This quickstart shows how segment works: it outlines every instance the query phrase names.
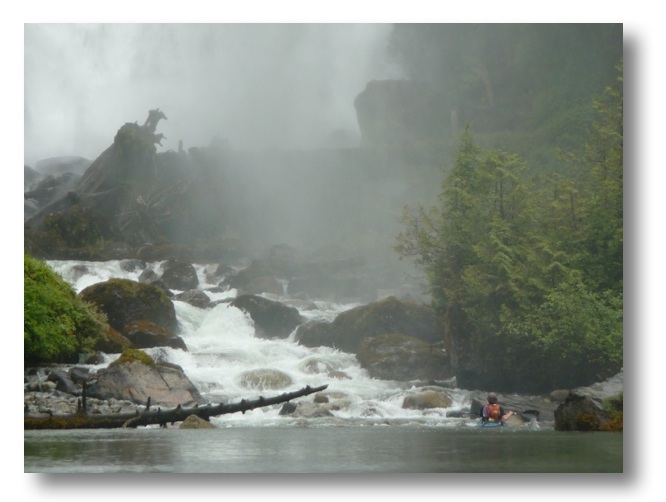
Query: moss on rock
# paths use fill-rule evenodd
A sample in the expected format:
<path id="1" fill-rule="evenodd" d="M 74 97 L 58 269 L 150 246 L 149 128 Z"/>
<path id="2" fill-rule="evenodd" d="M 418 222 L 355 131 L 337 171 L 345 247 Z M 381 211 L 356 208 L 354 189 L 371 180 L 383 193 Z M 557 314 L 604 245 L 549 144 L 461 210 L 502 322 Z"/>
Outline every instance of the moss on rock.
<path id="1" fill-rule="evenodd" d="M 100 310 L 106 313 L 110 326 L 122 333 L 126 325 L 133 321 L 140 320 L 146 320 L 175 332 L 178 328 L 178 324 L 173 303 L 162 289 L 156 286 L 126 279 L 113 279 L 90 286 L 81 291 L 79 295 L 84 300 L 97 305 Z"/>
<path id="2" fill-rule="evenodd" d="M 121 354 L 118 359 L 109 364 L 110 367 L 115 365 L 119 365 L 134 362 L 139 362 L 144 364 L 148 366 L 155 367 L 156 363 L 152 357 L 142 350 L 138 349 L 125 349 Z"/>

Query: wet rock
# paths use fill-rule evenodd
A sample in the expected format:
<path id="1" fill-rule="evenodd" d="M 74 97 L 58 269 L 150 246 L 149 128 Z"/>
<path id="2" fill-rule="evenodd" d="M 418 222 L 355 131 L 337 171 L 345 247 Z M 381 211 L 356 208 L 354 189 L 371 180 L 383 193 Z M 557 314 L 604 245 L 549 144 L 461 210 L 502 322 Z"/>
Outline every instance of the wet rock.
<path id="1" fill-rule="evenodd" d="M 210 307 L 211 303 L 210 299 L 206 293 L 200 290 L 189 290 L 175 296 L 174 299 L 180 301 L 184 302 L 201 309 L 206 309 Z"/>
<path id="2" fill-rule="evenodd" d="M 170 347 L 187 351 L 187 346 L 182 338 L 174 334 L 169 330 L 149 321 L 132 321 L 126 325 L 123 331 L 123 335 L 131 342 L 133 347 L 138 348 Z"/>
<path id="3" fill-rule="evenodd" d="M 123 332 L 125 326 L 132 321 L 149 321 L 175 332 L 179 328 L 173 303 L 162 289 L 156 286 L 126 279 L 110 279 L 110 280 L 92 285 L 81 291 L 79 295 L 84 300 L 94 304 L 107 315 L 109 324 L 119 332 Z"/>
<path id="4" fill-rule="evenodd" d="M 403 401 L 402 408 L 407 409 L 421 409 L 419 410 L 434 408 L 447 408 L 451 406 L 452 400 L 448 394 L 442 391 L 428 390 L 406 395 Z"/>
<path id="5" fill-rule="evenodd" d="M 266 293 L 282 295 L 284 288 L 274 275 L 270 265 L 264 260 L 253 260 L 249 266 L 228 277 L 223 283 L 230 287 L 238 289 L 241 294 L 259 294 Z"/>
<path id="6" fill-rule="evenodd" d="M 194 289 L 199 285 L 198 277 L 195 269 L 192 264 L 174 260 L 168 260 L 163 264 L 164 270 L 160 278 L 167 288 L 182 291 Z"/>
<path id="7" fill-rule="evenodd" d="M 364 339 L 358 350 L 357 357 L 361 365 L 372 377 L 391 380 L 436 380 L 445 379 L 453 376 L 454 372 L 447 357 L 440 350 L 434 350 L 431 345 L 417 338 L 397 333 L 381 335 Z"/>
<path id="8" fill-rule="evenodd" d="M 286 388 L 293 384 L 292 378 L 284 372 L 273 369 L 254 369 L 242 373 L 240 377 L 240 382 L 244 387 L 253 389 L 262 390 L 267 389 L 274 390 Z"/>
<path id="9" fill-rule="evenodd" d="M 279 414 L 282 415 L 288 415 L 297 418 L 309 418 L 332 417 L 333 415 L 329 409 L 325 405 L 321 405 L 314 403 L 286 403 L 281 410 Z"/>
<path id="10" fill-rule="evenodd" d="M 180 424 L 179 429 L 215 429 L 216 427 L 208 421 L 205 420 L 195 415 L 190 415 Z"/>
<path id="11" fill-rule="evenodd" d="M 403 302 L 394 297 L 388 297 L 376 302 L 359 306 L 341 313 L 331 323 L 312 321 L 299 327 L 296 333 L 296 340 L 305 346 L 314 347 L 323 345 L 337 348 L 346 352 L 356 353 L 364 339 L 389 333 L 398 333 L 419 339 L 428 344 L 434 345 L 441 341 L 441 333 L 437 330 L 434 312 L 428 305 L 412 302 Z"/>
<path id="12" fill-rule="evenodd" d="M 241 295 L 231 301 L 231 305 L 248 313 L 254 322 L 256 336 L 263 338 L 279 338 L 283 339 L 288 337 L 296 327 L 302 323 L 303 319 L 297 309 L 282 304 L 262 297 L 251 295 Z"/>
<path id="13" fill-rule="evenodd" d="M 554 414 L 556 430 L 567 431 L 622 430 L 623 398 L 623 372 L 603 382 L 596 383 L 590 386 L 572 389 L 564 402 L 559 405 Z"/>
<path id="14" fill-rule="evenodd" d="M 106 400 L 111 399 L 126 400 L 134 403 L 145 404 L 150 396 L 152 404 L 168 407 L 174 407 L 178 405 L 185 407 L 203 403 L 203 399 L 194 385 L 183 372 L 171 367 L 145 363 L 137 360 L 132 360 L 127 362 L 112 364 L 108 367 L 99 371 L 88 387 L 88 395 L 94 398 Z"/>

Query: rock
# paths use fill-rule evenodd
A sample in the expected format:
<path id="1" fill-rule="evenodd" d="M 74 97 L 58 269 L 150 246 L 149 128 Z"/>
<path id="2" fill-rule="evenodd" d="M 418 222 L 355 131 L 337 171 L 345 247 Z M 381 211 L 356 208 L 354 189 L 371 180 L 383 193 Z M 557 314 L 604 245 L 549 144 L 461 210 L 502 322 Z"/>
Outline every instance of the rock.
<path id="1" fill-rule="evenodd" d="M 93 350 L 110 354 L 119 353 L 128 348 L 133 348 L 133 343 L 119 332 L 111 327 L 109 328 L 102 338 L 97 341 Z"/>
<path id="2" fill-rule="evenodd" d="M 571 392 L 567 389 L 561 389 L 559 390 L 555 390 L 550 393 L 550 397 L 551 401 L 556 402 L 564 402 L 567 398 Z"/>
<path id="3" fill-rule="evenodd" d="M 293 384 L 292 378 L 284 372 L 273 369 L 254 369 L 242 373 L 240 377 L 240 384 L 249 389 L 266 390 L 276 390 L 286 388 Z"/>
<path id="4" fill-rule="evenodd" d="M 382 300 L 350 309 L 339 314 L 332 323 L 323 323 L 311 322 L 299 327 L 295 336 L 297 341 L 303 345 L 310 347 L 323 345 L 337 348 L 346 352 L 356 353 L 363 339 L 389 333 L 399 333 L 419 339 L 428 344 L 435 344 L 441 342 L 442 337 L 436 326 L 435 314 L 429 306 L 418 303 L 401 301 L 391 296 Z"/>
<path id="5" fill-rule="evenodd" d="M 287 401 L 282 407 L 279 412 L 279 415 L 288 415 L 293 413 L 296 411 L 297 405 L 296 403 L 288 402 Z"/>
<path id="6" fill-rule="evenodd" d="M 94 398 L 107 400 L 112 399 L 126 400 L 140 404 L 145 404 L 150 396 L 152 406 L 174 407 L 178 405 L 188 407 L 197 404 L 203 404 L 203 400 L 197 389 L 184 373 L 173 368 L 154 364 L 150 358 L 148 363 L 136 360 L 110 364 L 107 368 L 100 370 L 88 386 L 88 395 Z"/>
<path id="7" fill-rule="evenodd" d="M 84 289 L 79 294 L 82 299 L 94 304 L 107 315 L 109 324 L 118 331 L 122 332 L 126 325 L 133 321 L 150 321 L 161 327 L 168 329 L 174 332 L 178 331 L 178 324 L 173 303 L 162 289 L 153 285 L 141 283 L 126 279 L 110 279 L 110 280 L 92 285 Z"/>
<path id="8" fill-rule="evenodd" d="M 623 400 L 623 372 L 605 381 L 590 386 L 572 389 L 564 402 L 559 405 L 554 414 L 555 422 L 555 430 L 562 431 L 587 431 L 610 430 L 622 430 Z"/>
<path id="9" fill-rule="evenodd" d="M 174 289 L 182 291 L 196 289 L 199 284 L 198 276 L 194 267 L 192 264 L 174 260 L 168 260 L 163 264 L 164 270 L 160 278 L 160 280 L 170 289 Z"/>
<path id="10" fill-rule="evenodd" d="M 211 303 L 210 299 L 206 293 L 200 290 L 193 289 L 193 290 L 186 291 L 175 296 L 173 299 L 184 302 L 201 309 L 206 309 L 211 307 Z"/>
<path id="11" fill-rule="evenodd" d="M 451 406 L 452 400 L 448 394 L 442 391 L 430 390 L 427 390 L 407 395 L 403 401 L 402 408 L 407 409 L 419 409 L 419 410 L 435 408 L 447 408 Z"/>
<path id="12" fill-rule="evenodd" d="M 64 370 L 59 370 L 57 369 L 50 372 L 46 380 L 57 383 L 55 389 L 61 392 L 77 396 L 81 395 L 81 387 L 80 387 L 72 381 L 68 372 Z"/>
<path id="13" fill-rule="evenodd" d="M 302 403 L 286 403 L 278 414 L 283 415 L 288 415 L 299 418 L 310 418 L 331 417 L 333 415 L 326 405 L 321 405 L 314 403 L 309 403 L 306 402 Z"/>
<path id="14" fill-rule="evenodd" d="M 147 268 L 149 269 L 142 270 L 144 271 L 139 275 L 138 281 L 142 283 L 151 283 L 158 280 L 159 278 L 158 274 L 152 269 Z"/>
<path id="15" fill-rule="evenodd" d="M 238 289 L 241 294 L 254 294 L 269 293 L 279 295 L 284 294 L 284 289 L 281 283 L 276 279 L 270 266 L 265 260 L 253 260 L 249 266 L 235 274 L 227 278 L 225 282 L 232 288 Z"/>
<path id="16" fill-rule="evenodd" d="M 304 321 L 297 309 L 281 304 L 281 303 L 257 296 L 251 295 L 241 295 L 231 301 L 231 305 L 248 313 L 254 322 L 256 336 L 262 338 L 287 338 L 294 330 L 298 326 Z"/>
<path id="17" fill-rule="evenodd" d="M 146 267 L 146 263 L 142 260 L 136 259 L 123 259 L 119 264 L 121 269 L 127 272 L 131 272 L 137 270 L 145 271 Z"/>
<path id="18" fill-rule="evenodd" d="M 397 333 L 381 335 L 365 339 L 358 350 L 357 357 L 362 367 L 366 369 L 371 377 L 390 380 L 437 380 L 444 379 L 454 376 L 454 371 L 445 355 L 441 351 L 432 349 L 431 345 L 417 338 Z"/>
<path id="19" fill-rule="evenodd" d="M 190 415 L 180 424 L 179 429 L 215 429 L 216 427 L 208 421 L 205 420 L 195 415 Z"/>
<path id="20" fill-rule="evenodd" d="M 123 330 L 123 335 L 132 343 L 133 347 L 138 348 L 170 347 L 187 351 L 187 346 L 182 338 L 174 334 L 169 330 L 159 326 L 149 321 L 132 321 L 127 324 Z"/>
<path id="21" fill-rule="evenodd" d="M 69 378 L 75 383 L 79 385 L 88 380 L 91 376 L 91 372 L 88 368 L 80 367 L 73 367 L 69 369 Z"/>

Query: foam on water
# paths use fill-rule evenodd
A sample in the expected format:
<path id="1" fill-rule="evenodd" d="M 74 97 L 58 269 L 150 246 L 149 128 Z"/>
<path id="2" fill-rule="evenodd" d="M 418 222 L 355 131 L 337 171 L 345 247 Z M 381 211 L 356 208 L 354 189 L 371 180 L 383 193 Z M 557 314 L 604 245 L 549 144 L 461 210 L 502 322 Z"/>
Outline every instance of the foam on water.
<path id="1" fill-rule="evenodd" d="M 248 314 L 224 301 L 209 309 L 201 309 L 184 302 L 175 300 L 174 304 L 180 327 L 180 335 L 188 346 L 188 351 L 163 347 L 146 350 L 156 359 L 180 365 L 204 398 L 209 403 L 237 402 L 243 399 L 255 399 L 261 395 L 268 397 L 300 389 L 308 385 L 312 387 L 328 385 L 326 392 L 333 399 L 339 399 L 345 404 L 332 412 L 337 420 L 383 423 L 388 420 L 414 422 L 426 425 L 444 425 L 456 423 L 456 419 L 445 418 L 448 409 L 440 408 L 425 410 L 402 409 L 402 404 L 406 395 L 415 390 L 409 382 L 386 381 L 369 377 L 354 355 L 328 347 L 309 348 L 296 343 L 293 334 L 287 339 L 263 339 L 255 336 L 254 322 Z M 117 261 L 100 262 L 50 261 L 49 265 L 78 291 L 92 284 L 116 277 L 137 280 L 142 270 Z M 279 415 L 281 405 L 256 409 L 244 414 L 230 414 L 215 418 L 214 422 L 220 426 L 287 424 L 297 421 Z M 358 305 L 316 301 L 299 312 L 307 320 L 315 319 L 331 321 L 340 313 Z M 243 375 L 253 370 L 270 370 L 287 375 L 292 383 L 278 388 L 248 385 Z M 205 265 L 195 265 L 202 289 L 213 302 L 233 298 L 237 295 L 236 290 L 221 291 L 208 282 Z M 453 399 L 452 409 L 458 409 L 467 404 L 468 392 L 450 388 L 449 393 Z M 159 274 L 162 263 L 146 264 Z M 311 402 L 313 398 L 309 396 L 301 400 Z M 118 355 L 109 355 L 110 361 Z"/>

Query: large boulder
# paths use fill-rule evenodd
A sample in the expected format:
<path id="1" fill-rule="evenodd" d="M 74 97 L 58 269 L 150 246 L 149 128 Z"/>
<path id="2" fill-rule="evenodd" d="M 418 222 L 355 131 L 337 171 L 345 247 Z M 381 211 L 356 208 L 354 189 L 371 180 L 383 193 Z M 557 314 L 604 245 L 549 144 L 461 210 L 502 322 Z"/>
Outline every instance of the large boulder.
<path id="1" fill-rule="evenodd" d="M 366 369 L 371 377 L 389 380 L 444 380 L 454 376 L 454 372 L 447 357 L 437 348 L 417 338 L 401 334 L 394 333 L 380 335 L 364 339 L 357 353 L 357 357 L 362 367 Z"/>
<path id="2" fill-rule="evenodd" d="M 623 372 L 605 381 L 588 386 L 572 389 L 566 399 L 555 411 L 555 429 L 561 431 L 586 431 L 609 430 L 623 430 Z"/>
<path id="3" fill-rule="evenodd" d="M 294 330 L 298 326 L 304 321 L 296 308 L 287 306 L 279 302 L 253 295 L 241 295 L 231 301 L 231 305 L 248 313 L 254 322 L 255 332 L 256 336 L 263 338 L 287 338 Z"/>
<path id="4" fill-rule="evenodd" d="M 428 305 L 412 302 L 403 302 L 391 296 L 377 302 L 353 308 L 338 315 L 332 323 L 307 323 L 296 330 L 296 340 L 303 345 L 310 347 L 314 347 L 322 345 L 337 348 L 347 352 L 356 353 L 360 345 L 365 338 L 392 333 L 398 333 L 416 338 L 428 344 L 436 344 L 441 342 L 442 338 L 437 328 L 434 311 Z"/>
<path id="5" fill-rule="evenodd" d="M 151 398 L 151 405 L 174 407 L 178 405 L 185 407 L 202 404 L 203 400 L 199 392 L 183 371 L 172 365 L 166 365 L 156 364 L 151 357 L 141 351 L 130 349 L 122 353 L 121 357 L 106 368 L 98 371 L 97 375 L 90 380 L 87 391 L 87 395 L 93 398 L 127 400 L 139 404 L 146 404 L 147 400 Z"/>
<path id="6" fill-rule="evenodd" d="M 183 291 L 194 289 L 198 287 L 199 281 L 196 270 L 192 264 L 176 260 L 167 260 L 163 265 L 164 270 L 160 278 L 167 288 Z"/>
<path id="7" fill-rule="evenodd" d="M 133 321 L 149 321 L 177 333 L 178 325 L 174 305 L 162 289 L 156 286 L 126 279 L 110 279 L 110 280 L 92 285 L 82 290 L 79 294 L 82 299 L 97 306 L 100 310 L 106 314 L 110 325 L 116 330 L 122 333 L 126 325 Z"/>

